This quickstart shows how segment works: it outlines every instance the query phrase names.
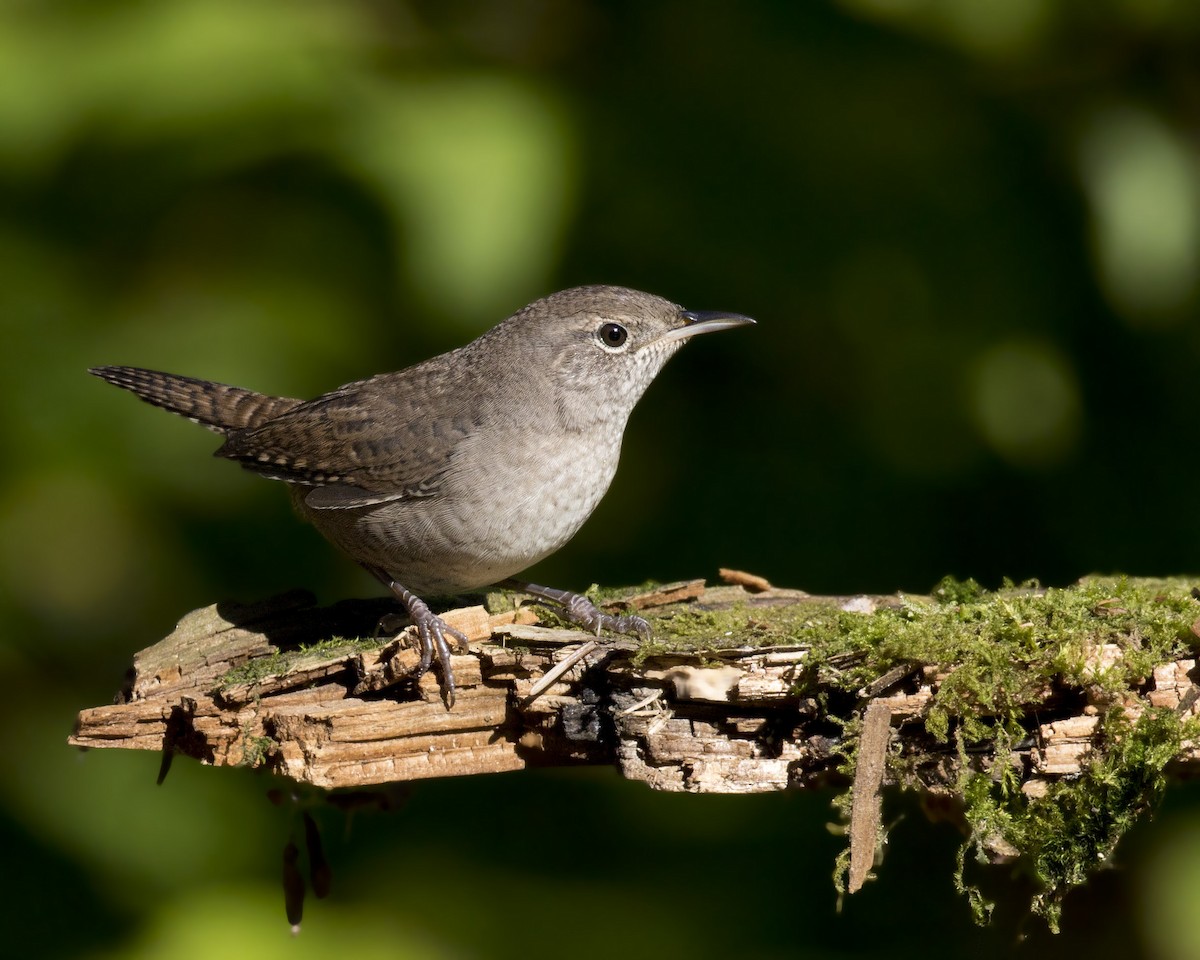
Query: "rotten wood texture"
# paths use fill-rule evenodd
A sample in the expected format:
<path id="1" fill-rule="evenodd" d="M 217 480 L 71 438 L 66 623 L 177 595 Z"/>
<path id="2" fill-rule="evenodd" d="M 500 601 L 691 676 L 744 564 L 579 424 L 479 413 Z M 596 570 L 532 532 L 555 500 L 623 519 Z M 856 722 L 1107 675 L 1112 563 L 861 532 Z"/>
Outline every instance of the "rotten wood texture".
<path id="1" fill-rule="evenodd" d="M 295 780 L 329 788 L 514 770 L 533 765 L 616 764 L 624 775 L 661 790 L 736 793 L 768 791 L 841 779 L 840 726 L 830 721 L 814 697 L 794 694 L 806 655 L 805 647 L 749 647 L 736 637 L 713 637 L 704 653 L 672 652 L 635 659 L 635 642 L 600 640 L 577 631 L 535 626 L 536 613 L 528 607 L 496 615 L 474 605 L 444 615 L 470 639 L 470 652 L 452 658 L 459 694 L 454 710 L 444 708 L 435 672 L 414 682 L 407 676 L 418 657 L 402 637 L 376 646 L 334 638 L 371 636 L 380 617 L 394 609 L 389 601 L 349 601 L 319 609 L 306 593 L 289 593 L 257 605 L 219 603 L 190 613 L 167 638 L 138 654 L 118 703 L 81 711 L 70 743 L 83 747 L 113 747 L 182 753 L 214 765 L 262 765 Z M 857 694 L 838 694 L 853 713 L 871 706 L 874 763 L 862 783 L 861 843 L 856 854 L 859 874 L 865 877 L 873 853 L 879 785 L 889 783 L 882 748 L 903 761 L 930 793 L 948 792 L 955 779 L 956 748 L 932 743 L 919 722 L 939 683 L 938 670 L 915 665 L 891 670 Z M 810 604 L 866 613 L 899 602 L 896 597 L 829 598 L 770 587 L 736 574 L 742 585 L 705 589 L 702 580 L 670 585 L 623 601 L 625 609 L 647 610 L 659 622 L 683 610 L 719 610 L 735 604 L 763 619 Z M 1026 792 L 1035 795 L 1054 779 L 1079 773 L 1096 727 L 1094 708 L 1076 705 L 1040 715 L 1026 749 Z M 1145 703 L 1197 713 L 1196 661 L 1182 659 L 1155 670 Z M 1200 747 L 1192 744 L 1180 761 L 1200 766 Z"/>
<path id="2" fill-rule="evenodd" d="M 880 789 L 883 783 L 890 732 L 891 712 L 887 704 L 874 699 L 866 706 L 852 790 L 852 805 L 849 829 L 850 837 L 850 857 L 847 892 L 852 894 L 858 891 L 867 880 L 874 862 L 881 831 L 881 802 Z"/>

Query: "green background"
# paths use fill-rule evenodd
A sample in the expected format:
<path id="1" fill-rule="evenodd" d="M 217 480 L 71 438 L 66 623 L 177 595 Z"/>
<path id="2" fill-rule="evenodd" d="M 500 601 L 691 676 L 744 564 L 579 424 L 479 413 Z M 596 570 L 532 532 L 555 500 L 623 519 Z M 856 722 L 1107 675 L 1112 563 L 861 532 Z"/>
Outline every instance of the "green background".
<path id="1" fill-rule="evenodd" d="M 8 948 L 30 956 L 482 957 L 599 956 L 1003 956 L 1071 953 L 1180 960 L 1200 955 L 1200 791 L 1184 785 L 1118 852 L 1116 865 L 1067 900 L 1061 937 L 1022 919 L 1028 884 L 1001 867 L 982 878 L 1001 903 L 991 928 L 977 930 L 950 885 L 957 834 L 894 797 L 891 843 L 878 880 L 835 913 L 830 796 L 695 797 L 655 795 L 606 771 L 545 772 L 416 785 L 399 814 L 318 812 L 336 871 L 333 898 L 310 906 L 302 935 L 289 938 L 279 895 L 280 852 L 298 817 L 267 802 L 265 777 L 181 761 L 156 789 L 157 757 L 66 748 L 75 711 L 110 699 L 131 656 L 199 605 L 306 586 L 327 600 L 377 589 L 293 517 L 282 490 L 208 457 L 216 438 L 86 377 L 90 364 L 133 363 L 301 397 L 465 343 L 529 299 L 578 282 L 638 286 L 696 308 L 750 313 L 760 326 L 697 341 L 670 365 L 632 418 L 619 477 L 592 521 L 536 578 L 569 588 L 714 575 L 718 566 L 738 566 L 813 592 L 925 591 L 943 574 L 1064 584 L 1092 571 L 1174 575 L 1199 569 L 1197 405 L 1200 202 L 1200 6 L 1183 0 L 865 0 L 721 3 L 522 0 L 395 4 L 357 0 L 10 1 L 0 6 L 0 427 L 7 464 L 0 478 L 0 671 L 6 751 L 0 770 L 0 902 Z"/>

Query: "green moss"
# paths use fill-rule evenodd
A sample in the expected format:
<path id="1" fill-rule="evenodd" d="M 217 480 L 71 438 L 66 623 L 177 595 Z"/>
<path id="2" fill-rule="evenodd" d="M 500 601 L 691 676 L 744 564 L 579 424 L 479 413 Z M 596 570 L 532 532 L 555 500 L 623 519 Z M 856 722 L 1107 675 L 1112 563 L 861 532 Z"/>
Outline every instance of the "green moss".
<path id="1" fill-rule="evenodd" d="M 799 606 L 790 601 L 768 606 L 736 603 L 725 609 L 699 609 L 684 607 L 669 615 L 653 619 L 653 635 L 639 649 L 635 661 L 640 664 L 650 657 L 679 652 L 702 652 L 733 648 L 777 646 L 817 646 L 820 641 L 809 632 L 817 605 Z"/>
<path id="2" fill-rule="evenodd" d="M 1132 723 L 1119 711 L 1105 714 L 1100 755 L 1086 767 L 1078 781 L 1056 783 L 1047 796 L 1029 804 L 1025 817 L 1013 818 L 1013 841 L 1032 859 L 1035 876 L 1045 890 L 1035 899 L 1034 910 L 1043 914 L 1056 930 L 1063 896 L 1072 887 L 1083 882 L 1091 870 L 1108 860 L 1121 837 L 1161 796 L 1166 784 L 1164 768 L 1179 753 L 1183 739 L 1198 732 L 1197 724 L 1183 722 L 1172 710 L 1150 709 Z"/>
<path id="3" fill-rule="evenodd" d="M 334 637 L 315 644 L 302 646 L 294 650 L 277 652 L 273 654 L 254 658 L 226 673 L 219 682 L 219 688 L 223 690 L 236 685 L 251 683 L 301 668 L 307 663 L 316 664 L 323 661 L 349 658 L 363 652 L 379 649 L 386 641 L 381 639 L 367 638 L 350 639 Z"/>
<path id="4" fill-rule="evenodd" d="M 634 586 L 618 587 L 613 588 L 603 587 L 598 584 L 591 584 L 585 592 L 585 596 L 595 604 L 601 607 L 611 603 L 618 603 L 626 600 L 631 597 L 654 592 L 664 585 L 660 581 L 651 579 Z"/>
<path id="5" fill-rule="evenodd" d="M 270 737 L 262 736 L 255 737 L 243 736 L 243 754 L 239 766 L 255 768 L 264 764 L 276 746 L 275 742 Z"/>
<path id="6" fill-rule="evenodd" d="M 219 686 L 222 690 L 239 684 L 256 682 L 266 677 L 284 673 L 290 660 L 289 654 L 277 652 L 273 654 L 254 658 L 228 671 L 219 681 Z"/>
<path id="7" fill-rule="evenodd" d="M 933 741 L 956 746 L 961 776 L 955 790 L 963 804 L 971 835 L 961 851 L 956 881 L 979 921 L 986 921 L 992 905 L 963 877 L 969 852 L 984 860 L 987 847 L 998 839 L 1019 851 L 1042 890 L 1032 905 L 1056 930 L 1063 896 L 1110 856 L 1121 835 L 1157 800 L 1164 786 L 1164 769 L 1188 738 L 1200 735 L 1200 722 L 1180 719 L 1173 711 L 1148 709 L 1131 722 L 1121 704 L 1137 694 L 1155 667 L 1179 657 L 1197 642 L 1190 628 L 1200 612 L 1189 581 L 1094 578 L 1068 588 L 1040 590 L 1033 583 L 986 592 L 973 583 L 942 582 L 929 599 L 907 599 L 898 606 L 860 615 L 834 609 L 813 613 L 802 634 L 813 643 L 804 684 L 852 692 L 899 663 L 933 667 L 941 674 L 923 724 Z M 1075 689 L 1101 707 L 1100 734 L 1090 762 L 1078 777 L 1054 781 L 1045 797 L 1030 799 L 1021 792 L 1020 766 L 1012 762 L 1014 746 L 1029 734 L 1030 719 L 1051 691 Z M 844 724 L 844 773 L 853 776 L 859 728 L 855 719 Z M 1108 644 L 1120 653 L 1099 665 L 1095 653 Z M 906 759 L 893 761 L 892 774 L 903 782 Z"/>
<path id="8" fill-rule="evenodd" d="M 972 578 L 962 581 L 958 581 L 952 577 L 947 576 L 942 579 L 932 592 L 934 599 L 941 603 L 969 603 L 984 599 L 989 592 Z"/>
<path id="9" fill-rule="evenodd" d="M 1185 581 L 1141 581 L 1124 578 L 1096 578 L 1068 588 L 1041 590 L 1030 584 L 989 593 L 974 587 L 965 592 L 945 580 L 931 599 L 905 599 L 898 607 L 881 609 L 871 614 L 853 614 L 839 609 L 813 615 L 802 635 L 813 643 L 808 679 L 839 689 L 856 690 L 901 662 L 945 669 L 925 723 L 930 734 L 947 742 L 953 728 L 960 729 L 969 744 L 994 739 L 998 729 L 1019 735 L 1027 707 L 1044 700 L 1048 683 L 1093 687 L 1111 697 L 1132 689 L 1158 665 L 1171 659 L 1195 640 L 1189 629 L 1200 610 Z M 1120 648 L 1120 658 L 1102 670 L 1092 664 L 1095 650 L 1108 643 Z M 970 599 L 939 601 L 938 594 Z"/>
<path id="10" fill-rule="evenodd" d="M 1135 721 L 1130 721 L 1123 711 L 1111 710 L 1103 716 L 1101 735 L 1093 759 L 1084 766 L 1080 776 L 1055 782 L 1045 796 L 1027 799 L 1016 790 L 999 788 L 989 775 L 977 772 L 966 775 L 961 788 L 971 836 L 960 852 L 955 885 L 969 897 L 977 920 L 985 921 L 992 907 L 976 888 L 964 880 L 966 853 L 973 848 L 979 861 L 986 862 L 984 848 L 988 839 L 997 835 L 1023 853 L 1024 860 L 1041 890 L 1032 903 L 1034 912 L 1043 916 L 1053 931 L 1057 932 L 1064 896 L 1110 858 L 1120 838 L 1159 800 L 1166 785 L 1165 767 L 1180 753 L 1183 742 L 1200 734 L 1200 724 L 1194 719 L 1184 721 L 1171 709 L 1148 709 Z"/>
<path id="11" fill-rule="evenodd" d="M 486 593 L 484 603 L 485 608 L 490 615 L 494 615 L 511 612 L 518 608 L 520 599 L 526 595 L 504 590 L 497 590 Z"/>

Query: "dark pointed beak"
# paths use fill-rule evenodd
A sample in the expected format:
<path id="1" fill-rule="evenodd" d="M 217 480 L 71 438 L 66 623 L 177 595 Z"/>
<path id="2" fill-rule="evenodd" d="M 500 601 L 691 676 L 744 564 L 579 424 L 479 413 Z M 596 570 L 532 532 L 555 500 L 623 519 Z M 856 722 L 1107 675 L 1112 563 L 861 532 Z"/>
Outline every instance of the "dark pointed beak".
<path id="1" fill-rule="evenodd" d="M 755 324 L 754 320 L 743 315 L 719 311 L 697 311 L 687 310 L 681 312 L 680 316 L 685 325 L 673 329 L 658 340 L 659 343 L 686 339 L 696 335 Z"/>

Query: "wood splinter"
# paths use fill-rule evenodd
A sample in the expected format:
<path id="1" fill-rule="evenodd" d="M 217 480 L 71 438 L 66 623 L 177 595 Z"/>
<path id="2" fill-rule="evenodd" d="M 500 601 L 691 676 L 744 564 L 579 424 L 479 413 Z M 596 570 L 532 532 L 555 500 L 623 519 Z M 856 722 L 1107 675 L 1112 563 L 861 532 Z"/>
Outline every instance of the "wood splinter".
<path id="1" fill-rule="evenodd" d="M 869 877 L 875 858 L 882 832 L 880 789 L 883 781 L 890 733 L 891 709 L 885 702 L 875 700 L 867 706 L 864 716 L 852 789 L 852 800 L 850 826 L 850 861 L 847 891 L 852 894 L 858 891 Z"/>

